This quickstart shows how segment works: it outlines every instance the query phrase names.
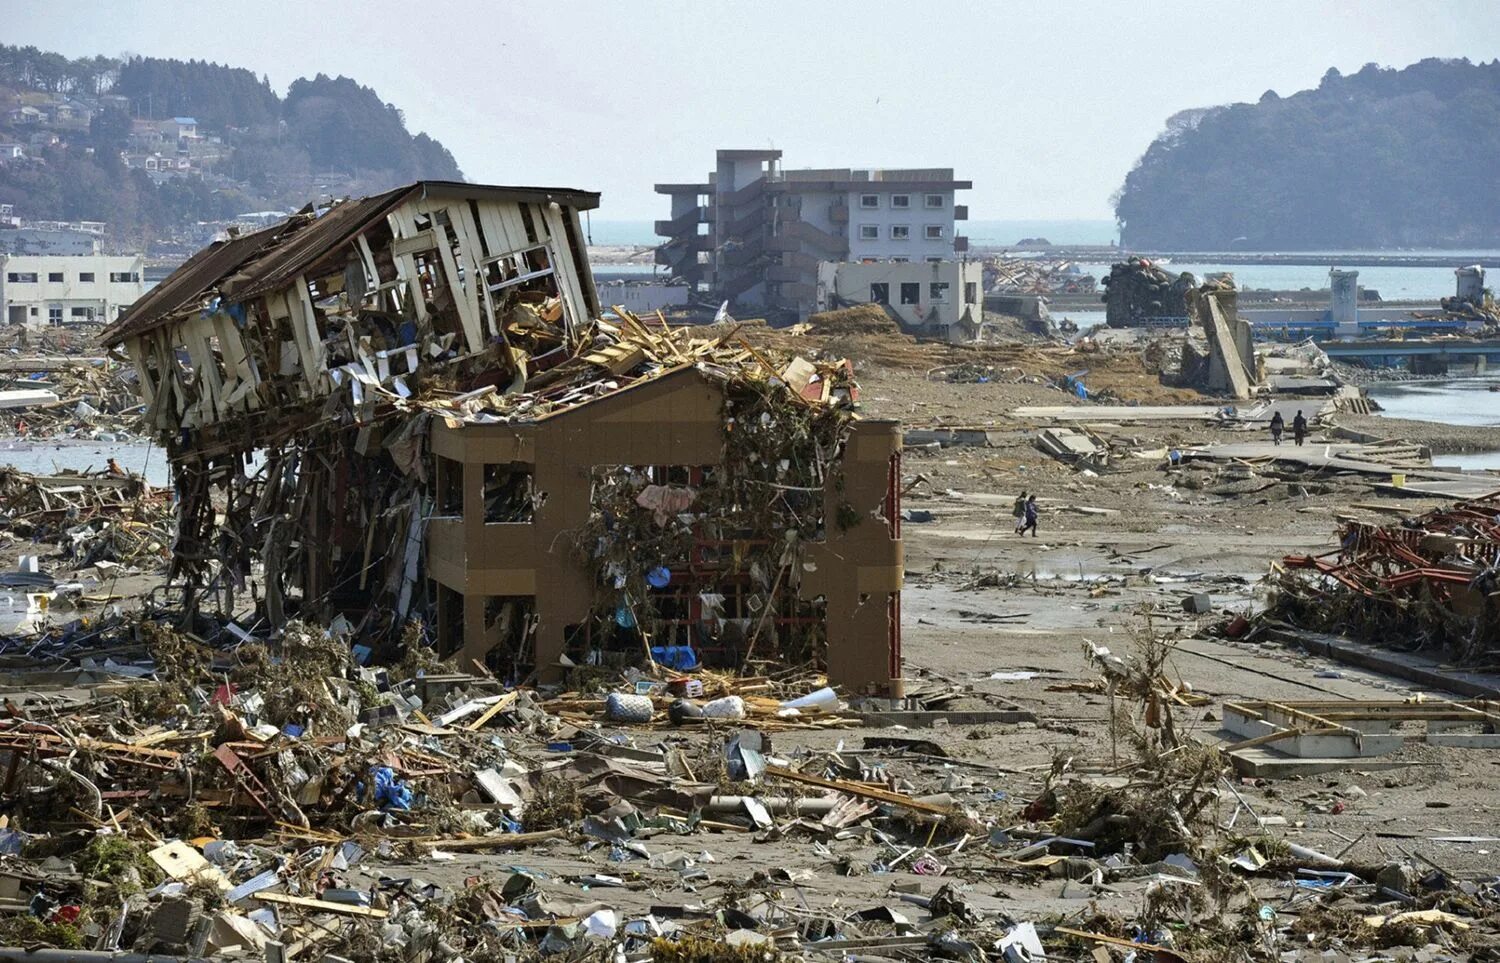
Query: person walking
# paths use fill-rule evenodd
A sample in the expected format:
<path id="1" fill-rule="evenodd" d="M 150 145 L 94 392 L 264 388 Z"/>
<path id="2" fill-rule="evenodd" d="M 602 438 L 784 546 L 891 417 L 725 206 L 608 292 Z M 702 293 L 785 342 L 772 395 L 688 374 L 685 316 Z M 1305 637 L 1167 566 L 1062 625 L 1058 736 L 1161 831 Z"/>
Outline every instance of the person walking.
<path id="1" fill-rule="evenodd" d="M 1292 427 L 1296 446 L 1302 446 L 1305 438 L 1308 432 L 1308 423 L 1300 408 L 1294 417 Z"/>
<path id="2" fill-rule="evenodd" d="M 1013 504 L 1014 531 L 1019 534 L 1022 530 L 1024 519 L 1027 493 L 1023 490 Z"/>
<path id="3" fill-rule="evenodd" d="M 1035 494 L 1032 494 L 1025 503 L 1024 508 L 1023 521 L 1018 533 L 1023 537 L 1028 529 L 1032 532 L 1033 538 L 1037 537 L 1038 511 Z"/>
<path id="4" fill-rule="evenodd" d="M 1285 425 L 1281 412 L 1277 409 L 1273 414 L 1270 424 L 1270 432 L 1274 444 L 1279 446 Z"/>

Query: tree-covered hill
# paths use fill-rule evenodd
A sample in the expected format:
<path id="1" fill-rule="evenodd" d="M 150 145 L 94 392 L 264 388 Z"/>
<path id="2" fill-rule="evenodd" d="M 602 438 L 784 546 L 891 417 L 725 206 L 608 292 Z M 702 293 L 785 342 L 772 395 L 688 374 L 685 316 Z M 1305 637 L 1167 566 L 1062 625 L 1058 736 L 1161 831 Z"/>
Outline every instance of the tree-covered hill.
<path id="1" fill-rule="evenodd" d="M 368 193 L 418 179 L 463 179 L 449 150 L 424 133 L 409 133 L 402 112 L 353 79 L 321 75 L 295 80 L 284 98 L 251 70 L 196 60 L 90 57 L 71 59 L 33 47 L 0 46 L 0 143 L 20 144 L 26 156 L 0 162 L 0 203 L 12 203 L 17 214 L 34 220 L 103 220 L 117 239 L 130 242 L 148 241 L 200 221 L 222 220 L 243 212 L 296 207 L 319 196 Z M 195 129 L 173 123 L 173 118 L 192 118 Z"/>
<path id="2" fill-rule="evenodd" d="M 1428 59 L 1399 70 L 1368 65 L 1348 77 L 1331 68 L 1316 88 L 1283 98 L 1268 90 L 1258 102 L 1185 111 L 1173 116 L 1127 177 L 1114 205 L 1124 245 L 1137 249 L 1332 249 L 1500 246 L 1500 61 L 1476 64 L 1463 60 Z"/>

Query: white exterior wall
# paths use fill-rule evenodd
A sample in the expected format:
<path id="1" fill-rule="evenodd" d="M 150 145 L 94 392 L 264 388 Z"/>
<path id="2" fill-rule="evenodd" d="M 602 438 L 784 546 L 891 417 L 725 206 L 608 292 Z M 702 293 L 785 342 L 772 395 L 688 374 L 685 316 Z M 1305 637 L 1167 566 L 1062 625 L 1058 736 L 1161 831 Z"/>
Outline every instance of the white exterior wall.
<path id="1" fill-rule="evenodd" d="M 954 255 L 953 240 L 955 231 L 954 212 L 954 195 L 952 191 L 892 191 L 873 181 L 868 187 L 848 192 L 850 260 L 874 259 L 888 260 L 894 257 L 905 257 L 915 262 L 934 257 L 952 259 Z M 892 239 L 891 226 L 908 226 L 910 235 L 908 240 Z M 909 196 L 911 206 L 904 209 L 892 207 L 891 197 L 898 194 Z M 861 208 L 861 195 L 876 194 L 880 200 L 877 208 Z M 925 197 L 928 193 L 941 195 L 943 200 L 941 208 L 926 208 Z M 930 240 L 925 237 L 927 226 L 942 227 L 942 239 Z M 864 225 L 877 227 L 878 237 L 872 240 L 861 236 Z"/>
<path id="2" fill-rule="evenodd" d="M 845 199 L 843 192 L 821 191 L 797 191 L 794 186 L 792 190 L 800 200 L 800 219 L 830 234 L 842 236 L 848 228 L 846 224 L 833 222 L 832 209 L 834 205 L 844 203 Z"/>
<path id="3" fill-rule="evenodd" d="M 619 281 L 596 282 L 601 309 L 606 310 L 619 306 L 634 313 L 653 312 L 659 309 L 679 306 L 688 303 L 691 291 L 687 285 L 673 285 L 654 283 L 645 284 Z"/>
<path id="4" fill-rule="evenodd" d="M 868 303 L 872 301 L 872 285 L 886 283 L 889 294 L 888 305 L 908 326 L 919 327 L 928 325 L 949 326 L 963 320 L 966 313 L 975 325 L 982 321 L 983 269 L 981 262 L 962 262 L 950 260 L 938 263 L 917 262 L 905 263 L 878 262 L 870 263 L 846 262 L 824 262 L 819 265 L 818 310 L 827 310 L 839 302 Z M 902 303 L 902 284 L 917 285 L 915 303 Z M 946 300 L 938 300 L 933 284 L 947 284 Z M 972 283 L 972 291 L 965 288 Z"/>
<path id="5" fill-rule="evenodd" d="M 137 256 L 0 255 L 0 324 L 23 323 L 32 327 L 46 326 L 55 320 L 52 309 L 60 309 L 62 323 L 85 321 L 87 316 L 74 316 L 73 309 L 92 310 L 94 321 L 112 322 L 123 310 L 145 293 L 143 257 Z M 131 274 L 136 280 L 124 282 L 109 280 L 112 274 Z M 12 275 L 36 274 L 36 282 L 12 280 Z M 81 281 L 81 274 L 93 273 L 93 281 Z M 60 281 L 49 280 L 54 273 L 63 275 Z"/>

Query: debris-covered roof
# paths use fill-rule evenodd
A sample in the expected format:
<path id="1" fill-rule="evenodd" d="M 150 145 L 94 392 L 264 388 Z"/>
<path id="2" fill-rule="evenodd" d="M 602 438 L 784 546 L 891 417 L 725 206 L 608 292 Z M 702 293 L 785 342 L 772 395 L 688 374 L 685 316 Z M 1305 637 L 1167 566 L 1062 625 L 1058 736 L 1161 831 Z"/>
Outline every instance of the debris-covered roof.
<path id="1" fill-rule="evenodd" d="M 309 207 L 266 229 L 217 242 L 200 251 L 139 300 L 100 336 L 104 345 L 113 345 L 147 330 L 217 292 L 241 300 L 278 288 L 402 203 L 416 196 L 506 199 L 522 203 L 547 203 L 555 201 L 583 210 L 597 208 L 599 193 L 566 188 L 476 185 L 444 181 L 421 181 L 380 194 L 342 201 L 319 213 Z"/>

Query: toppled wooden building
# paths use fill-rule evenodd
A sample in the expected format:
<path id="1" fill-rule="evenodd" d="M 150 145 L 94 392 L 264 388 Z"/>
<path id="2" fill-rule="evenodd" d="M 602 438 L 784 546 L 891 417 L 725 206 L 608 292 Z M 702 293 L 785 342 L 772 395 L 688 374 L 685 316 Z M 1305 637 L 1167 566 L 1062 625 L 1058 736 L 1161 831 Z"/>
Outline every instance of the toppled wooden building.
<path id="1" fill-rule="evenodd" d="M 441 654 L 484 659 L 503 672 L 550 671 L 561 662 L 639 659 L 735 666 L 750 660 L 819 662 L 851 692 L 900 693 L 899 433 L 895 424 L 854 417 L 855 386 L 848 365 L 769 360 L 729 335 L 704 339 L 629 315 L 601 321 L 578 218 L 598 197 L 583 191 L 424 182 L 296 216 L 267 229 L 214 244 L 189 260 L 104 333 L 106 344 L 123 347 L 134 363 L 150 419 L 170 457 L 179 503 L 173 574 L 185 588 L 188 614 L 216 611 L 273 631 L 293 616 L 325 622 L 344 617 L 364 644 L 391 651 L 422 624 Z"/>

